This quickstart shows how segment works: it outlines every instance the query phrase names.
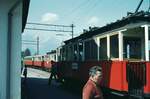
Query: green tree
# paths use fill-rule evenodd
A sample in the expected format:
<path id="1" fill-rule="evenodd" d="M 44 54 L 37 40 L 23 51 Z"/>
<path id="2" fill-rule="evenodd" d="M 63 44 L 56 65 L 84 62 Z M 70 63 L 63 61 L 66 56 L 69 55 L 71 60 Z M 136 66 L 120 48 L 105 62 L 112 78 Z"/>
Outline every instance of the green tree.
<path id="1" fill-rule="evenodd" d="M 29 48 L 27 48 L 24 52 L 24 56 L 31 56 L 31 52 Z"/>

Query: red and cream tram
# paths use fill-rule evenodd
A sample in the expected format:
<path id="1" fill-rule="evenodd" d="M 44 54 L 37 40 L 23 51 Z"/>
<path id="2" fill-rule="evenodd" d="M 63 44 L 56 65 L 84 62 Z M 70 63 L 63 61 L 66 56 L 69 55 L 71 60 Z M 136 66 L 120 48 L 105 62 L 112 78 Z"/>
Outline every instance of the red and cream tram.
<path id="1" fill-rule="evenodd" d="M 45 55 L 41 55 L 29 56 L 24 57 L 24 64 L 29 67 L 39 68 L 40 69 L 49 70 L 50 69 L 52 65 L 52 61 L 56 61 L 56 51 L 51 51 L 53 52 L 49 52 Z"/>
<path id="2" fill-rule="evenodd" d="M 90 67 L 97 65 L 102 67 L 103 71 L 103 77 L 101 85 L 110 91 L 115 94 L 122 95 L 126 95 L 138 97 L 144 96 L 145 97 L 150 97 L 150 13 L 139 12 L 134 14 L 129 15 L 115 22 L 99 28 L 95 27 L 90 29 L 79 36 L 69 40 L 65 41 L 63 46 L 62 46 L 56 51 L 59 52 L 58 59 L 58 65 L 59 77 L 64 79 L 67 81 L 81 81 L 85 82 L 88 78 L 88 71 Z"/>

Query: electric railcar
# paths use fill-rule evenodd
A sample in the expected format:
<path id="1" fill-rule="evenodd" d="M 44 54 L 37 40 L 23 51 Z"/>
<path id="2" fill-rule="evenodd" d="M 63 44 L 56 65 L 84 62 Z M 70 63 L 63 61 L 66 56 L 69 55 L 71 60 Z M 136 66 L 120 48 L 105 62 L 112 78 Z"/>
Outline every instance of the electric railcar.
<path id="1" fill-rule="evenodd" d="M 68 40 L 64 42 L 65 44 L 58 49 L 57 48 L 57 52 L 59 52 L 58 59 L 58 64 L 59 77 L 68 81 L 81 81 L 86 82 L 88 78 L 88 72 L 89 68 L 95 65 L 101 66 L 103 71 L 103 76 L 102 80 L 101 85 L 104 89 L 106 89 L 115 94 L 123 95 L 127 95 L 135 97 L 150 97 L 150 13 L 139 12 L 134 14 L 129 15 L 115 22 L 99 28 L 95 27 L 93 28 L 89 28 L 89 31 L 84 31 L 84 33 L 77 37 Z"/>
<path id="2" fill-rule="evenodd" d="M 29 66 L 27 67 L 32 67 L 41 69 L 48 70 L 50 69 L 52 65 L 52 61 L 56 61 L 56 52 L 52 51 L 54 52 L 47 53 L 46 55 L 42 55 L 28 56 L 24 57 L 24 65 Z"/>

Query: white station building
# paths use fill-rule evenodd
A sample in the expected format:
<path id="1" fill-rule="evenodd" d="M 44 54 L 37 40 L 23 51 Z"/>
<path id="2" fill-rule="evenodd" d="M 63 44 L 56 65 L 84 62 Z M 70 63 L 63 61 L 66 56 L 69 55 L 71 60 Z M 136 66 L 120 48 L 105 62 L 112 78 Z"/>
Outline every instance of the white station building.
<path id="1" fill-rule="evenodd" d="M 21 42 L 22 38 L 21 37 L 23 30 L 24 30 L 27 19 L 29 6 L 30 0 L 0 0 L 0 99 L 21 99 L 21 76 L 20 78 L 21 70 Z"/>

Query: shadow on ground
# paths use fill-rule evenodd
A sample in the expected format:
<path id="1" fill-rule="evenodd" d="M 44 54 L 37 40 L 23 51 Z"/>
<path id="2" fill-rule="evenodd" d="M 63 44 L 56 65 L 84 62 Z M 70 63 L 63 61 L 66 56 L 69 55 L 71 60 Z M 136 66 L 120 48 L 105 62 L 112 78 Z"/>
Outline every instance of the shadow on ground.
<path id="1" fill-rule="evenodd" d="M 75 88 L 72 86 L 61 85 L 61 84 L 54 81 L 53 80 L 51 85 L 48 85 L 48 79 L 36 78 L 27 78 L 25 82 L 25 79 L 23 78 L 22 77 L 21 93 L 21 99 L 81 99 L 81 90 L 80 92 L 78 88 Z"/>
<path id="2" fill-rule="evenodd" d="M 61 85 L 63 84 L 58 83 L 53 80 L 51 85 L 48 85 L 48 79 L 44 78 L 27 78 L 25 83 L 25 79 L 23 78 L 22 77 L 21 92 L 21 99 L 81 99 L 82 97 L 82 87 L 74 86 L 77 84 L 67 84 Z M 128 97 L 124 97 L 110 94 L 105 93 L 104 98 L 105 99 L 128 99 Z"/>

